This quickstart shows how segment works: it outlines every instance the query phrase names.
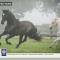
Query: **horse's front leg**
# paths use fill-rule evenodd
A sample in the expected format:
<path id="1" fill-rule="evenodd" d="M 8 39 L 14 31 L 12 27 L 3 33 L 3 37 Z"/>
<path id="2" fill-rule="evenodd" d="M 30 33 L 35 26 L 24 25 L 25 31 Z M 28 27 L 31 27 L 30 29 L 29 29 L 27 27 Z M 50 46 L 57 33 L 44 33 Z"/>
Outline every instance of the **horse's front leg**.
<path id="1" fill-rule="evenodd" d="M 9 43 L 8 40 L 9 39 L 15 36 L 16 35 L 10 35 L 5 39 L 7 44 L 11 45 L 10 41 Z"/>
<path id="2" fill-rule="evenodd" d="M 19 46 L 22 42 L 23 35 L 20 35 L 19 40 L 19 42 L 16 47 L 17 49 Z"/>

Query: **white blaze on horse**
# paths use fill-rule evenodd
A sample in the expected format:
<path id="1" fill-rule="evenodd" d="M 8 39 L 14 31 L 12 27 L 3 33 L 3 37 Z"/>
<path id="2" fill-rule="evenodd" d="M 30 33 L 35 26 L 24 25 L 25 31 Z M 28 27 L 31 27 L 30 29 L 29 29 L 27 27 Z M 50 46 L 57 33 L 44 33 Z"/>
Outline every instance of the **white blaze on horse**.
<path id="1" fill-rule="evenodd" d="M 49 47 L 50 47 L 50 48 L 56 44 L 57 45 L 60 40 L 60 36 L 59 38 L 60 34 L 60 20 L 59 22 L 60 18 L 56 18 L 52 23 L 52 24 L 50 28 L 54 30 L 52 32 L 51 30 L 51 35 L 55 35 L 53 36 L 58 37 L 54 40 L 53 41 Z"/>

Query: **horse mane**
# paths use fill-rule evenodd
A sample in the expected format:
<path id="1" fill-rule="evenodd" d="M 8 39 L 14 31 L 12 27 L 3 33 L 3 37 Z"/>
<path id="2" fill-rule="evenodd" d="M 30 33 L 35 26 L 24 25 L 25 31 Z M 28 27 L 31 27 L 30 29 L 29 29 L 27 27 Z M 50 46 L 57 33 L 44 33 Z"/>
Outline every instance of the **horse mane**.
<path id="1" fill-rule="evenodd" d="M 8 10 L 8 14 L 11 20 L 12 18 L 12 20 L 16 19 L 14 15 L 11 11 Z"/>

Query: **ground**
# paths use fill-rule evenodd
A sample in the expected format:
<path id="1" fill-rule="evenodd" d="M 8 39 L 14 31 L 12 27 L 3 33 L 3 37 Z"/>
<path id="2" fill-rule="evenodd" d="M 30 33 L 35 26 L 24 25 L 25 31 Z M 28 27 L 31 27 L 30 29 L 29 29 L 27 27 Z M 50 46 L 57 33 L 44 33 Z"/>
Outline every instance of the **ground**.
<path id="1" fill-rule="evenodd" d="M 60 45 L 58 43 L 57 48 L 55 45 L 53 48 L 49 48 L 49 47 L 53 40 L 47 37 L 44 38 L 40 41 L 38 41 L 31 39 L 28 38 L 26 42 L 22 43 L 19 47 L 20 48 L 16 48 L 17 43 L 18 45 L 19 37 L 16 37 L 9 39 L 9 43 L 10 42 L 13 44 L 11 45 L 6 44 L 5 39 L 3 36 L 0 40 L 0 41 L 2 44 L 0 47 L 1 48 L 7 48 L 7 51 L 10 53 L 60 53 Z"/>

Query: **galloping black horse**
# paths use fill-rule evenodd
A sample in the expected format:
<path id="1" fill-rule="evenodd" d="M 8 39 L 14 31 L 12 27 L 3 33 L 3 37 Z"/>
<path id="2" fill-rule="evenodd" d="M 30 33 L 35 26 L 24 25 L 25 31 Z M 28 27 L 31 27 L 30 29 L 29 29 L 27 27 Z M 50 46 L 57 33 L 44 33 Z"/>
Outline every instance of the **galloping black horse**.
<path id="1" fill-rule="evenodd" d="M 40 40 L 40 37 L 37 33 L 37 29 L 31 22 L 25 21 L 20 21 L 17 19 L 15 17 L 12 13 L 11 11 L 7 10 L 3 10 L 3 11 L 2 17 L 1 24 L 4 24 L 5 21 L 7 21 L 7 24 L 4 31 L 0 36 L 0 38 L 4 35 L 8 34 L 10 35 L 6 38 L 6 42 L 7 44 L 11 44 L 12 43 L 8 42 L 8 38 L 9 39 L 17 35 L 19 35 L 20 36 L 19 41 L 19 42 L 16 47 L 17 49 L 19 46 L 19 45 L 27 40 L 27 37 L 32 38 L 38 41 Z M 24 40 L 22 40 L 23 38 L 24 35 Z"/>

